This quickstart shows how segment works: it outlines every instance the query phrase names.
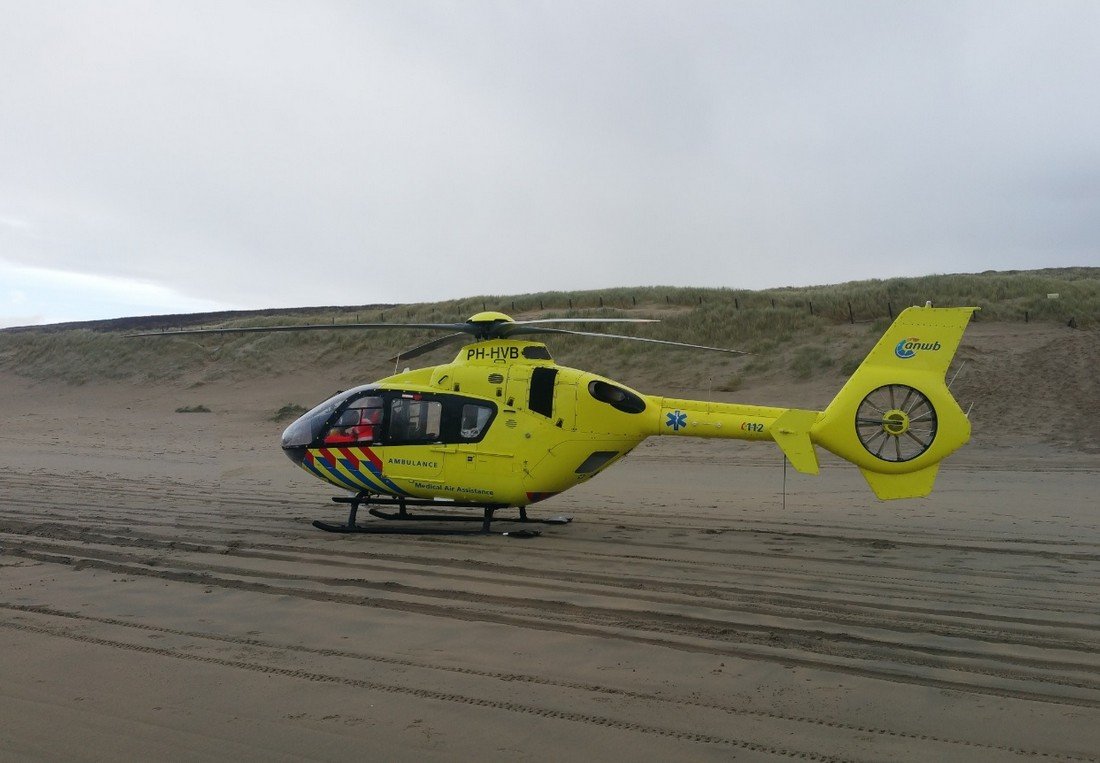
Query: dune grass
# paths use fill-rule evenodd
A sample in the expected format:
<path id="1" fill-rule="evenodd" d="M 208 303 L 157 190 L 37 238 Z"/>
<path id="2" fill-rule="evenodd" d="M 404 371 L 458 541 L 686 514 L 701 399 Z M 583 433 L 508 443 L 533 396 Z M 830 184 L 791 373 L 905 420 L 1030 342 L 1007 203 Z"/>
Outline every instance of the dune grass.
<path id="1" fill-rule="evenodd" d="M 275 422 L 281 422 L 296 419 L 307 412 L 307 408 L 296 403 L 288 403 L 279 408 L 268 420 Z"/>
<path id="2" fill-rule="evenodd" d="M 673 386 L 710 383 L 723 388 L 741 385 L 747 378 L 781 372 L 802 379 L 825 373 L 849 373 L 895 314 L 908 305 L 931 301 L 938 306 L 981 306 L 977 321 L 1069 321 L 1084 329 L 1100 326 L 1100 267 L 1049 270 L 925 276 L 760 291 L 665 287 L 630 287 L 578 292 L 547 292 L 510 296 L 481 296 L 441 302 L 382 307 L 359 306 L 237 316 L 221 313 L 213 326 L 331 325 L 352 323 L 459 322 L 482 310 L 503 311 L 519 319 L 538 317 L 655 317 L 661 323 L 604 327 L 612 333 L 739 349 L 754 353 L 747 358 L 685 351 L 639 343 L 561 336 L 550 337 L 549 343 L 557 361 L 624 379 L 659 375 Z M 139 383 L 177 381 L 191 385 L 297 372 L 302 369 L 340 367 L 369 376 L 386 367 L 385 359 L 438 335 L 424 330 L 348 330 L 162 338 L 126 338 L 123 333 L 145 326 L 163 326 L 164 318 L 133 319 L 117 322 L 96 322 L 96 329 L 47 327 L 0 331 L 0 369 L 35 379 L 55 379 L 71 384 L 118 379 Z M 447 362 L 458 350 L 455 344 L 416 359 L 411 366 Z M 187 316 L 186 325 L 194 325 L 202 316 Z"/>

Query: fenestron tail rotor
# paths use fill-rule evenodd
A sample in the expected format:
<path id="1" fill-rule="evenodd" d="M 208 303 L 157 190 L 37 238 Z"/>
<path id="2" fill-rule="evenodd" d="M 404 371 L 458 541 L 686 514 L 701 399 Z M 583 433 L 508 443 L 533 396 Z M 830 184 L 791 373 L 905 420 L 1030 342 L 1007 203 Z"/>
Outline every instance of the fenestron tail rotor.
<path id="1" fill-rule="evenodd" d="M 867 451 L 877 458 L 889 462 L 904 462 L 918 457 L 931 447 L 937 433 L 937 413 L 929 398 L 915 388 L 901 384 L 890 384 L 876 389 L 865 396 L 857 408 L 855 425 L 859 441 Z"/>

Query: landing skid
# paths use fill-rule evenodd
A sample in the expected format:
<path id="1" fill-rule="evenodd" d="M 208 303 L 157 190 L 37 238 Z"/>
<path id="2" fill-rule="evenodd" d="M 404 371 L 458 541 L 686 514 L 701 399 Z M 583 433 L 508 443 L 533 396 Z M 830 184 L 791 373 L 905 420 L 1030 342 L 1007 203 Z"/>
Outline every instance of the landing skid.
<path id="1" fill-rule="evenodd" d="M 312 523 L 314 527 L 328 532 L 343 533 L 433 535 L 479 535 L 492 533 L 491 523 L 497 510 L 507 508 L 506 505 L 456 501 L 439 501 L 420 499 L 379 497 L 362 492 L 353 497 L 347 496 L 332 497 L 333 502 L 350 504 L 349 516 L 345 525 L 316 521 Z M 355 524 L 360 506 L 367 506 L 369 514 L 384 520 L 398 522 L 481 522 L 480 529 L 445 529 L 421 527 L 395 527 L 363 525 Z M 435 508 L 481 508 L 483 513 L 482 517 L 451 514 L 413 513 L 408 512 L 408 506 L 429 506 Z M 572 517 L 562 516 L 535 519 L 527 516 L 526 507 L 519 507 L 519 522 L 526 524 L 566 524 L 572 521 Z M 522 538 L 538 536 L 542 531 L 530 529 L 502 532 L 505 536 Z M 383 511 L 371 505 L 397 506 L 397 512 Z"/>

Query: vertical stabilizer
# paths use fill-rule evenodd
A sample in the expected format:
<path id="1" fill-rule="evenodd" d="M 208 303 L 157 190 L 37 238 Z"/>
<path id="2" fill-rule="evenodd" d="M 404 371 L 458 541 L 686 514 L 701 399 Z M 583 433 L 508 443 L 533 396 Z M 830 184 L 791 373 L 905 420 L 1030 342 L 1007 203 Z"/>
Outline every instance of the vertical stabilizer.
<path id="1" fill-rule="evenodd" d="M 945 385 L 945 375 L 975 308 L 938 308 L 910 307 L 901 313 L 813 426 L 810 436 L 815 443 L 858 465 L 877 496 L 883 499 L 925 496 L 931 491 L 939 462 L 968 441 L 971 424 Z"/>

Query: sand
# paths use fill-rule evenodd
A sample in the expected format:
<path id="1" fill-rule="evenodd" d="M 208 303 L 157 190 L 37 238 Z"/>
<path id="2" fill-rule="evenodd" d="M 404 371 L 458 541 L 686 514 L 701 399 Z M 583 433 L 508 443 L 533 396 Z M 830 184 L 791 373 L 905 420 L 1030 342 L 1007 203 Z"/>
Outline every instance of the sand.
<path id="1" fill-rule="evenodd" d="M 266 418 L 287 400 L 323 399 L 332 389 L 319 379 L 276 380 L 201 389 L 49 385 L 3 376 L 0 393 L 0 759 L 481 760 L 998 760 L 1029 758 L 1100 761 L 1100 456 L 1017 439 L 974 444 L 944 463 L 936 490 L 929 499 L 880 504 L 854 468 L 829 460 L 819 478 L 786 473 L 773 445 L 653 439 L 599 478 L 531 509 L 533 514 L 573 514 L 572 525 L 544 527 L 540 538 L 332 535 L 311 528 L 311 519 L 342 520 L 331 490 L 291 464 L 277 448 L 282 425 Z M 212 413 L 174 413 L 199 401 Z"/>

